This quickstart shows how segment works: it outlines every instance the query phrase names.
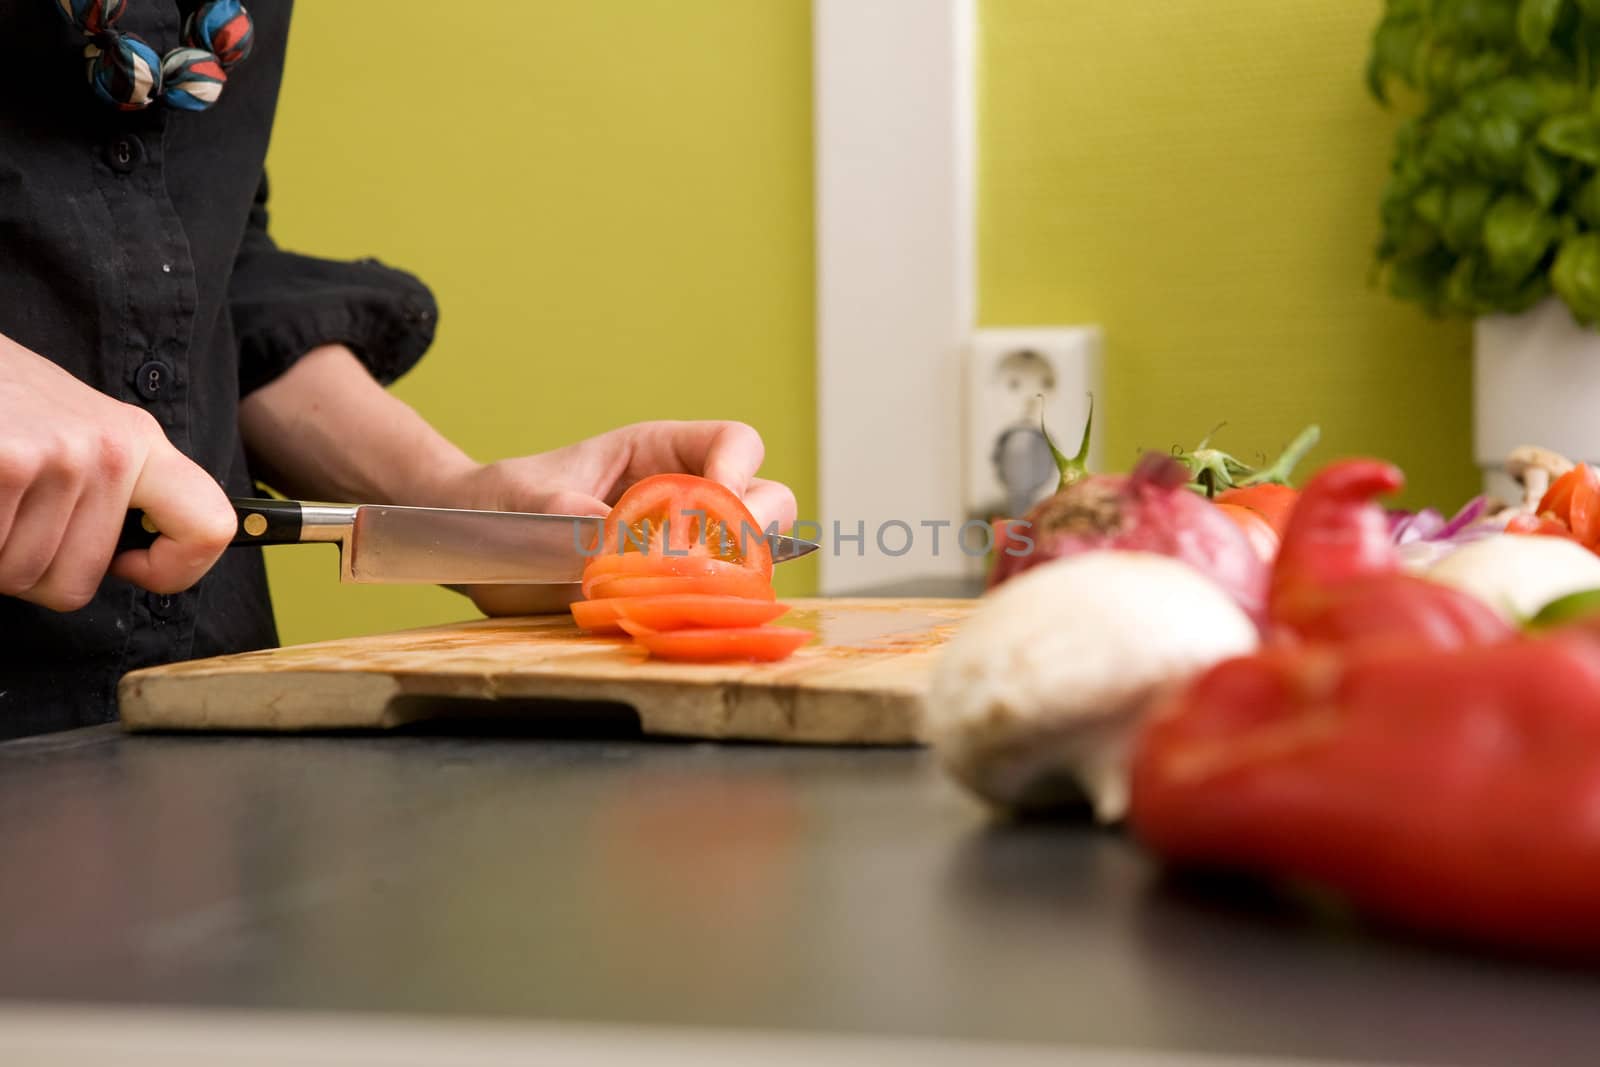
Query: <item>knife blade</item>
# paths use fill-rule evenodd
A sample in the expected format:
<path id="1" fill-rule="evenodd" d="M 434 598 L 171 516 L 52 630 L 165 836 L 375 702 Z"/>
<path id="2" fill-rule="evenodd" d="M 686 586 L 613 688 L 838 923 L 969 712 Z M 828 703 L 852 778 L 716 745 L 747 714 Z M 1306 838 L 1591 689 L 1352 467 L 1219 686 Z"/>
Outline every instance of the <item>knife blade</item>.
<path id="1" fill-rule="evenodd" d="M 576 584 L 589 557 L 583 548 L 599 530 L 599 517 L 375 505 L 327 505 L 284 500 L 231 498 L 240 523 L 232 545 L 265 545 L 331 543 L 340 546 L 340 581 L 359 583 L 470 585 L 499 584 Z M 118 549 L 147 547 L 159 533 L 144 512 L 130 512 Z M 817 549 L 817 544 L 783 535 L 768 535 L 775 563 L 800 558 Z"/>

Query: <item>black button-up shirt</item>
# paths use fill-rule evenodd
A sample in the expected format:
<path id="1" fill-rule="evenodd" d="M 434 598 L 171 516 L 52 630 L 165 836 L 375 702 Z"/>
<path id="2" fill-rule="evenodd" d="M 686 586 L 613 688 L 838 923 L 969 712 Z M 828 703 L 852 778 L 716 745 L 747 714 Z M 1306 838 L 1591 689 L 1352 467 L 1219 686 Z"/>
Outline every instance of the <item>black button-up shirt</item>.
<path id="1" fill-rule="evenodd" d="M 370 260 L 339 264 L 280 251 L 268 235 L 264 162 L 283 65 L 291 9 L 288 0 L 255 0 L 253 54 L 232 70 L 219 102 L 209 111 L 194 113 L 155 107 L 122 114 L 95 98 L 85 77 L 82 39 L 58 16 L 55 0 L 0 0 L 0 332 L 115 398 L 143 406 L 156 416 L 172 441 L 236 496 L 256 492 L 236 424 L 239 398 L 274 379 L 304 353 L 323 343 L 346 343 L 386 383 L 410 367 L 431 342 L 436 313 L 431 294 L 416 279 Z M 170 661 L 271 645 L 276 639 L 259 551 L 233 549 L 194 590 L 175 596 L 155 596 L 109 578 L 89 607 L 63 615 L 0 596 L 0 738 L 109 721 L 115 716 L 115 684 L 127 670 Z M 176 0 L 132 0 L 117 28 L 140 35 L 162 54 L 178 45 L 185 8 Z"/>

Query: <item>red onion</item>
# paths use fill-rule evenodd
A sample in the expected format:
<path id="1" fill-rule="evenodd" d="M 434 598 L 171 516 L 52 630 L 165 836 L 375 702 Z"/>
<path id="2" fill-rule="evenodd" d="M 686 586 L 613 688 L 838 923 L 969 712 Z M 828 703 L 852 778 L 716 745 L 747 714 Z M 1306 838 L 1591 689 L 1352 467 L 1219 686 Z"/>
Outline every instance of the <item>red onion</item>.
<path id="1" fill-rule="evenodd" d="M 1482 534 L 1469 528 L 1486 516 L 1489 500 L 1481 495 L 1472 499 L 1447 521 L 1437 509 L 1426 508 L 1414 513 L 1401 510 L 1393 510 L 1388 513 L 1391 538 L 1396 545 L 1403 545 L 1418 541 L 1451 541 L 1464 536 L 1472 540 Z"/>
<path id="2" fill-rule="evenodd" d="M 1390 537 L 1395 545 L 1405 545 L 1413 542 L 1434 540 L 1447 523 L 1440 511 L 1430 507 L 1416 512 L 1394 509 L 1387 511 Z"/>
<path id="3" fill-rule="evenodd" d="M 1001 541 L 990 580 L 990 588 L 1035 566 L 1089 551 L 1111 549 L 1150 552 L 1187 562 L 1218 584 L 1255 620 L 1263 617 L 1268 570 L 1242 533 L 1213 503 L 1188 488 L 1188 470 L 1167 455 L 1148 453 L 1129 475 L 1105 474 L 1082 477 L 1034 507 L 1021 522 L 1013 524 Z M 1024 537 L 1033 539 L 1031 549 L 1024 552 Z"/>
<path id="4" fill-rule="evenodd" d="M 1439 531 L 1436 536 L 1443 539 L 1453 538 L 1466 531 L 1467 527 L 1485 517 L 1488 511 L 1489 499 L 1486 495 L 1479 495 L 1467 503 Z"/>
<path id="5" fill-rule="evenodd" d="M 1404 566 L 1414 572 L 1426 571 L 1462 546 L 1503 531 L 1506 516 L 1511 512 L 1503 512 L 1498 516 L 1488 516 L 1489 498 L 1481 495 L 1472 499 L 1447 521 L 1432 507 L 1416 513 L 1392 510 L 1389 514 L 1391 536 Z"/>

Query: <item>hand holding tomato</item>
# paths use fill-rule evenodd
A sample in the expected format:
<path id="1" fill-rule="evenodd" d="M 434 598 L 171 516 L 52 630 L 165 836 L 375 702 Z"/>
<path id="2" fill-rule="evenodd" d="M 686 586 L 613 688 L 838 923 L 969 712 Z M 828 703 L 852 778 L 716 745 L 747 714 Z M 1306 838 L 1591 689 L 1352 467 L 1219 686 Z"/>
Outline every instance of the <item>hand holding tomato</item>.
<path id="1" fill-rule="evenodd" d="M 255 472 L 291 498 L 603 516 L 630 486 L 656 473 L 699 475 L 728 487 L 763 525 L 791 526 L 796 516 L 795 496 L 782 484 L 756 477 L 765 451 L 759 434 L 748 425 L 733 421 L 649 422 L 626 426 L 553 451 L 480 465 L 376 381 L 348 347 L 332 343 L 311 351 L 280 377 L 241 401 L 240 426 Z M 560 610 L 573 593 L 554 587 L 501 587 L 469 590 L 480 608 L 491 615 Z"/>
<path id="2" fill-rule="evenodd" d="M 720 483 L 735 493 L 763 526 L 775 521 L 786 530 L 797 516 L 794 494 L 783 484 L 755 476 L 764 458 L 764 445 L 758 432 L 744 423 L 729 421 L 654 421 L 629 425 L 549 452 L 505 460 L 480 467 L 458 489 L 462 507 L 569 514 L 605 514 L 627 488 L 646 477 L 662 473 L 698 475 Z"/>
<path id="3" fill-rule="evenodd" d="M 553 451 L 500 461 L 477 468 L 451 487 L 441 506 L 565 514 L 604 515 L 633 484 L 655 474 L 690 474 L 712 479 L 737 495 L 763 529 L 775 522 L 782 531 L 791 527 L 798 513 L 794 494 L 783 483 L 755 477 L 764 457 L 764 445 L 758 432 L 744 423 L 729 421 L 654 421 L 629 425 Z M 465 590 L 486 615 L 508 615 L 561 606 L 542 602 L 532 608 L 526 587 L 482 586 Z"/>

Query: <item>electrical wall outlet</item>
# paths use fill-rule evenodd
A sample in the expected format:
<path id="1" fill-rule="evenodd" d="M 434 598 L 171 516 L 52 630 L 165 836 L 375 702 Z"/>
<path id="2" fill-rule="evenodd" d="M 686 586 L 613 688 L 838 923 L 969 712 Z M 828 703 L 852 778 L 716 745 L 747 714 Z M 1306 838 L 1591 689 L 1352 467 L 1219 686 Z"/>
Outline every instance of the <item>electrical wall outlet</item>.
<path id="1" fill-rule="evenodd" d="M 1077 451 L 1088 413 L 1090 393 L 1098 397 L 1102 336 L 1097 325 L 984 329 L 975 332 L 964 356 L 963 501 L 967 518 L 1014 517 L 1054 490 L 1058 475 L 1039 431 L 1041 417 L 1056 445 L 1069 456 Z M 1092 433 L 1089 459 L 1091 470 L 1098 460 L 1099 430 Z"/>

